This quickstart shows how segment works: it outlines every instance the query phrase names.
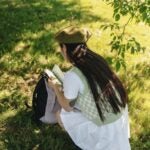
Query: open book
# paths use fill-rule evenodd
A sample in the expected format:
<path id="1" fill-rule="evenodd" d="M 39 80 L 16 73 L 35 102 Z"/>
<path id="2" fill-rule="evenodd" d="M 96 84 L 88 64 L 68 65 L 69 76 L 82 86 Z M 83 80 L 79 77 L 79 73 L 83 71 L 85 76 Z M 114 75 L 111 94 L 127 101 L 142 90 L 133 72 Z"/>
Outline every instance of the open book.
<path id="1" fill-rule="evenodd" d="M 57 83 L 61 85 L 63 81 L 64 77 L 64 73 L 62 71 L 59 67 L 58 65 L 53 65 L 55 66 L 51 69 L 53 70 L 45 69 L 44 71 L 48 77 L 52 79 L 55 83 Z"/>

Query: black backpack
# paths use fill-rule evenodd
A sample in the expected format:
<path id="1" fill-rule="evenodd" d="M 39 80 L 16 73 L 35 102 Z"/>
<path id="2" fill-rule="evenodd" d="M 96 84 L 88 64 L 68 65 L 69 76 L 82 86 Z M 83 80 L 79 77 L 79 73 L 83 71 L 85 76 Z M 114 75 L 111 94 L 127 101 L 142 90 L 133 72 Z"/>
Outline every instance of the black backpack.
<path id="1" fill-rule="evenodd" d="M 44 122 L 45 123 L 49 123 L 54 124 L 52 123 L 57 123 L 57 121 L 55 115 L 56 112 L 61 109 L 60 105 L 58 104 L 56 96 L 52 89 L 52 88 L 49 87 L 47 82 L 48 78 L 49 77 L 45 74 L 47 73 L 42 73 L 38 82 L 35 87 L 33 94 L 32 103 L 33 116 L 32 117 L 35 122 L 39 124 L 40 123 Z"/>

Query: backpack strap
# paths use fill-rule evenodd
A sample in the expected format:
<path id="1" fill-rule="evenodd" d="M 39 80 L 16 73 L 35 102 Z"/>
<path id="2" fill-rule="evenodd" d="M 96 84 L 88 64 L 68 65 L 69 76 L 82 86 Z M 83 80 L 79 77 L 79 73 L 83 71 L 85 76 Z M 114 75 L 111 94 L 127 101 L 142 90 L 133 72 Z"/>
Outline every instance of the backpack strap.
<path id="1" fill-rule="evenodd" d="M 45 114 L 45 110 L 47 101 L 47 97 L 48 95 L 46 90 L 45 81 L 43 76 L 42 75 L 36 86 L 33 93 L 32 104 L 33 115 L 32 117 L 35 122 L 39 124 L 40 122 L 39 118 L 40 118 Z"/>

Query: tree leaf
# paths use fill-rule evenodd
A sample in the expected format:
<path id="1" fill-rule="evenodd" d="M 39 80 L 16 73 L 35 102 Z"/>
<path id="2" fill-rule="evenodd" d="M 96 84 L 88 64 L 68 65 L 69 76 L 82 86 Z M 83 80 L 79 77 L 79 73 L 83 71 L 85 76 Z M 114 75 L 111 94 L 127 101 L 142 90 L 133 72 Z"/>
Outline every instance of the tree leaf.
<path id="1" fill-rule="evenodd" d="M 135 50 L 135 48 L 133 46 L 131 49 L 131 54 L 134 54 Z"/>
<path id="2" fill-rule="evenodd" d="M 145 11 L 146 11 L 146 7 L 142 5 L 141 7 L 140 5 L 139 12 L 142 13 Z"/>
<path id="3" fill-rule="evenodd" d="M 120 67 L 121 67 L 120 60 L 117 60 L 116 64 L 115 68 L 116 66 L 116 71 L 119 71 Z"/>
<path id="4" fill-rule="evenodd" d="M 120 20 L 120 16 L 121 15 L 117 14 L 115 16 L 115 21 L 116 21 Z"/>

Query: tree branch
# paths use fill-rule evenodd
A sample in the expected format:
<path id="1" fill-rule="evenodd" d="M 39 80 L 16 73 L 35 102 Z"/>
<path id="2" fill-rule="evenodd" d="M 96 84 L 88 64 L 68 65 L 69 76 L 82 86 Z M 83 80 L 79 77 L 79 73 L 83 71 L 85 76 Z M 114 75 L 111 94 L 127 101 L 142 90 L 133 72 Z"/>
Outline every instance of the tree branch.
<path id="1" fill-rule="evenodd" d="M 126 24 L 124 25 L 123 30 L 121 34 L 121 36 L 123 36 L 125 32 L 126 26 L 129 24 L 130 20 L 134 17 L 131 16 L 128 20 Z"/>

